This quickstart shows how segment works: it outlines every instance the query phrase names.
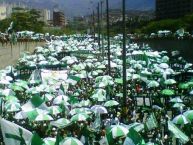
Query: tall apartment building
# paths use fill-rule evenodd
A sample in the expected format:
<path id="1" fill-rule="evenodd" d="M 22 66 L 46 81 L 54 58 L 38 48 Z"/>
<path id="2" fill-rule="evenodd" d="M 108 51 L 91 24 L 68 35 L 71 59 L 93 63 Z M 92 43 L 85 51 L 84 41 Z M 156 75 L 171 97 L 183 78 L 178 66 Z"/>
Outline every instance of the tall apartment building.
<path id="1" fill-rule="evenodd" d="M 57 10 L 53 11 L 53 26 L 58 27 L 64 27 L 65 25 L 65 17 L 63 12 L 59 11 L 55 11 Z"/>
<path id="2" fill-rule="evenodd" d="M 193 0 L 156 0 L 156 19 L 160 19 L 173 18 L 178 18 L 191 13 L 193 12 Z"/>

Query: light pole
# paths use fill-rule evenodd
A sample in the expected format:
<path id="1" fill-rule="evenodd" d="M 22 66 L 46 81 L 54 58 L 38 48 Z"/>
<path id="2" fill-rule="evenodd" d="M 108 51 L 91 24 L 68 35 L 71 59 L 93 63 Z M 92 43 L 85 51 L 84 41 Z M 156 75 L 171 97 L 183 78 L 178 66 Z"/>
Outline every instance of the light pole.
<path id="1" fill-rule="evenodd" d="M 103 1 L 100 2 L 101 6 L 101 12 L 100 10 L 101 16 L 101 26 L 100 24 L 101 28 L 100 26 L 101 30 L 101 38 L 102 42 L 101 46 L 102 58 L 104 61 L 104 41 L 103 28 Z"/>
<path id="2" fill-rule="evenodd" d="M 100 41 L 100 3 L 98 2 L 97 10 L 98 24 L 98 40 L 99 50 L 101 50 Z"/>
<path id="3" fill-rule="evenodd" d="M 125 15 L 125 0 L 122 0 L 122 22 L 123 20 L 122 25 L 123 23 L 122 29 L 123 37 L 122 41 L 123 45 L 122 55 L 123 63 L 123 108 L 125 114 L 127 110 L 127 98 L 126 100 L 127 96 L 127 84 L 126 80 L 127 82 L 126 76 L 127 78 L 126 73 L 126 30 Z"/>
<path id="4" fill-rule="evenodd" d="M 109 70 L 111 70 L 110 57 L 110 35 L 109 20 L 109 2 L 110 1 L 106 0 L 106 17 L 107 23 L 106 21 L 107 25 L 107 42 L 108 56 L 108 75 L 111 75 L 111 71 Z"/>

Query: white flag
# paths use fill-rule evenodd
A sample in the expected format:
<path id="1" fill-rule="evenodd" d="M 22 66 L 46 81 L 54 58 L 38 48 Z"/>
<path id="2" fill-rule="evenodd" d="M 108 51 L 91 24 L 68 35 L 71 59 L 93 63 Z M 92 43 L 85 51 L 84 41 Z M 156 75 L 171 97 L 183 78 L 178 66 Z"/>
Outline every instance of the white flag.
<path id="1" fill-rule="evenodd" d="M 30 143 L 32 138 L 33 134 L 29 131 L 16 124 L 11 122 L 4 119 L 0 119 L 1 127 L 3 138 L 5 145 L 23 145 L 27 144 L 26 145 Z"/>

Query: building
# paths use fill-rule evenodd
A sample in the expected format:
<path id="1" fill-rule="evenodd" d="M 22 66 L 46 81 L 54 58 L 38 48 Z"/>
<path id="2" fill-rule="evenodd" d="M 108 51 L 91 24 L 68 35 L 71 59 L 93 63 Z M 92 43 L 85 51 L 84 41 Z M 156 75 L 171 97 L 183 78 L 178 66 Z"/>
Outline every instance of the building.
<path id="1" fill-rule="evenodd" d="M 43 21 L 46 25 L 48 25 L 50 20 L 51 20 L 51 11 L 47 9 L 41 9 L 40 11 L 39 9 L 40 15 L 40 16 L 39 20 Z"/>
<path id="2" fill-rule="evenodd" d="M 6 5 L 0 5 L 0 20 L 2 20 L 6 18 L 7 17 L 6 12 Z"/>
<path id="3" fill-rule="evenodd" d="M 65 25 L 65 17 L 63 12 L 59 11 L 53 11 L 53 26 L 58 27 L 64 27 Z"/>
<path id="4" fill-rule="evenodd" d="M 175 18 L 183 17 L 185 15 L 189 14 L 193 12 L 193 0 L 156 0 L 156 19 L 160 19 Z"/>

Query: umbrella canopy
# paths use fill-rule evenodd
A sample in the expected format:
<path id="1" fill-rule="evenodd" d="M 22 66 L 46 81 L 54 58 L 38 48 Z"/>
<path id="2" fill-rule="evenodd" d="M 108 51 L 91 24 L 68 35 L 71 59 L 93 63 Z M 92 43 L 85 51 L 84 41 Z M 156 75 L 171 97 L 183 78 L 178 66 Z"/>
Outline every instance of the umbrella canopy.
<path id="1" fill-rule="evenodd" d="M 54 119 L 49 115 L 47 114 L 39 114 L 35 119 L 34 121 L 49 121 Z"/>
<path id="2" fill-rule="evenodd" d="M 6 102 L 5 105 L 5 110 L 8 112 L 14 112 L 19 111 L 21 107 L 20 103 L 16 102 Z"/>
<path id="3" fill-rule="evenodd" d="M 128 129 L 120 125 L 118 125 L 114 126 L 111 130 L 112 134 L 112 136 L 114 139 L 120 137 L 126 137 L 127 133 L 129 132 Z"/>
<path id="4" fill-rule="evenodd" d="M 108 101 L 103 105 L 106 107 L 111 107 L 119 105 L 120 104 L 116 101 L 114 100 L 110 100 Z"/>
<path id="5" fill-rule="evenodd" d="M 83 145 L 83 143 L 76 138 L 72 137 L 66 137 L 61 143 L 60 141 L 60 145 Z"/>
<path id="6" fill-rule="evenodd" d="M 103 114 L 107 114 L 108 112 L 106 108 L 100 105 L 95 105 L 91 107 L 91 110 L 95 112 L 96 113 Z"/>
<path id="7" fill-rule="evenodd" d="M 70 121 L 68 119 L 64 118 L 61 118 L 55 121 L 51 121 L 50 124 L 59 128 L 63 128 L 69 124 L 70 124 Z"/>
<path id="8" fill-rule="evenodd" d="M 65 95 L 60 95 L 58 96 L 54 99 L 53 104 L 61 104 L 61 102 L 67 102 L 69 99 L 69 97 Z"/>
<path id="9" fill-rule="evenodd" d="M 148 84 L 149 89 L 150 88 L 154 88 L 159 86 L 159 83 L 156 81 L 150 81 Z"/>
<path id="10" fill-rule="evenodd" d="M 171 121 L 174 123 L 180 125 L 188 124 L 189 122 L 190 121 L 186 118 L 187 117 L 183 115 L 181 114 L 177 116 Z"/>
<path id="11" fill-rule="evenodd" d="M 55 145 L 56 139 L 57 138 L 46 137 L 48 138 L 44 138 L 43 140 L 45 144 L 46 145 Z"/>
<path id="12" fill-rule="evenodd" d="M 62 112 L 62 109 L 58 106 L 52 106 L 47 109 L 49 109 L 49 113 L 53 115 L 54 115 L 58 114 Z"/>
<path id="13" fill-rule="evenodd" d="M 188 120 L 192 121 L 193 119 L 193 110 L 189 110 L 183 113 L 183 114 Z"/>
<path id="14" fill-rule="evenodd" d="M 171 107 L 176 108 L 180 108 L 186 106 L 182 103 L 176 103 Z"/>
<path id="15" fill-rule="evenodd" d="M 187 83 L 181 83 L 181 85 L 180 83 L 178 87 L 181 89 L 185 89 L 184 90 L 189 88 L 189 84 Z"/>
<path id="16" fill-rule="evenodd" d="M 170 96 L 174 95 L 174 91 L 175 90 L 165 89 L 161 91 L 162 96 L 163 95 Z"/>
<path id="17" fill-rule="evenodd" d="M 173 79 L 169 79 L 164 82 L 166 85 L 171 85 L 176 84 L 176 81 Z"/>
<path id="18" fill-rule="evenodd" d="M 183 103 L 182 99 L 179 97 L 174 97 L 176 98 L 172 98 L 170 101 L 170 102 L 175 103 Z"/>
<path id="19" fill-rule="evenodd" d="M 80 113 L 78 114 L 77 114 L 73 116 L 72 116 L 71 120 L 72 122 L 81 121 L 85 121 L 90 117 L 86 114 L 84 113 Z"/>
<path id="20" fill-rule="evenodd" d="M 90 114 L 92 112 L 87 108 L 76 108 L 72 109 L 69 113 L 69 114 L 73 115 L 81 113 Z"/>

